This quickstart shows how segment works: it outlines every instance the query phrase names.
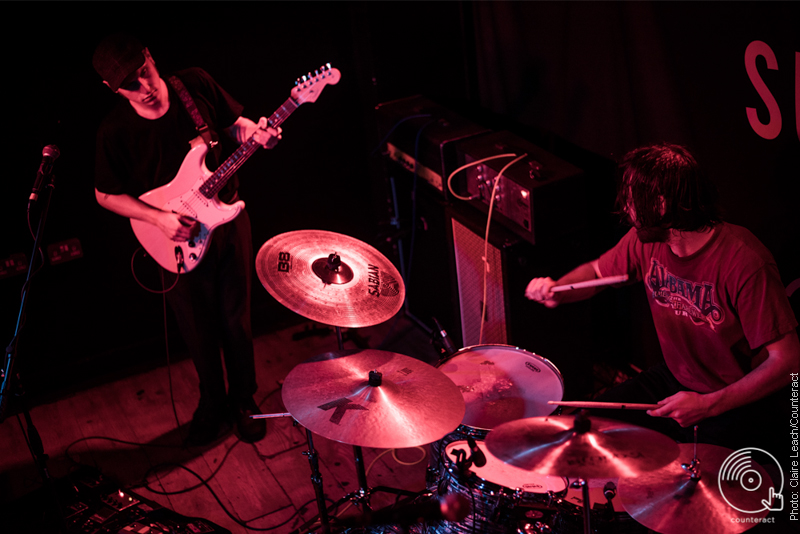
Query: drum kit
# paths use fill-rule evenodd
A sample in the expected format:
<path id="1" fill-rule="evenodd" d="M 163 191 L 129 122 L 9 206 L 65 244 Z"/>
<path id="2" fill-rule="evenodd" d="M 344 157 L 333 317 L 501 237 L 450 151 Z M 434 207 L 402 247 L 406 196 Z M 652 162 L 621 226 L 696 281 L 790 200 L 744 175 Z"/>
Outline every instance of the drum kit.
<path id="1" fill-rule="evenodd" d="M 406 293 L 400 273 L 378 250 L 356 239 L 329 231 L 303 230 L 281 234 L 264 243 L 256 257 L 256 271 L 264 287 L 277 301 L 298 314 L 336 329 L 339 350 L 318 355 L 294 367 L 283 382 L 282 397 L 287 413 L 254 415 L 258 418 L 290 417 L 306 431 L 308 457 L 319 515 L 295 531 L 338 532 L 352 528 L 330 516 L 330 510 L 348 501 L 358 506 L 367 517 L 398 517 L 372 514 L 369 497 L 376 491 L 390 492 L 414 502 L 428 502 L 454 495 L 470 505 L 462 513 L 384 525 L 378 532 L 413 532 L 421 534 L 598 533 L 656 532 L 675 534 L 694 531 L 736 533 L 749 529 L 754 523 L 731 518 L 765 516 L 767 512 L 744 514 L 729 506 L 716 481 L 728 449 L 707 445 L 680 445 L 658 432 L 610 419 L 590 418 L 584 409 L 573 415 L 553 415 L 565 390 L 561 374 L 551 362 L 535 354 L 507 345 L 482 345 L 464 348 L 444 357 L 436 367 L 403 354 L 371 349 L 344 350 L 341 329 L 378 325 L 400 312 Z M 430 445 L 432 452 L 426 478 L 427 488 L 419 493 L 384 487 L 369 488 L 361 448 L 403 448 Z M 359 488 L 328 508 L 313 439 L 315 434 L 353 447 Z M 760 493 L 751 491 L 741 499 L 764 499 Z M 760 479 L 768 481 L 770 476 L 758 465 Z"/>

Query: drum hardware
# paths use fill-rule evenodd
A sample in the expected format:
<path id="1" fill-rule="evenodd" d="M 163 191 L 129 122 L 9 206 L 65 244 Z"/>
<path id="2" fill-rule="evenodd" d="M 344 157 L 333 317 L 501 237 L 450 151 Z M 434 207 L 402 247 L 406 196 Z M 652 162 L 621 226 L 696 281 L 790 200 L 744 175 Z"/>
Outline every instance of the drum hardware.
<path id="1" fill-rule="evenodd" d="M 486 456 L 480 449 L 475 441 L 473 437 L 467 437 L 467 441 L 469 453 L 469 457 L 467 457 L 467 451 L 460 449 L 454 449 L 449 452 L 455 457 L 455 466 L 461 474 L 466 474 L 469 469 L 474 465 L 476 467 L 484 467 L 487 462 Z"/>
<path id="2" fill-rule="evenodd" d="M 620 478 L 619 495 L 626 509 L 637 522 L 648 528 L 664 534 L 683 534 L 687 532 L 701 532 L 731 534 L 738 534 L 754 526 L 757 519 L 765 517 L 770 510 L 761 502 L 771 498 L 770 491 L 776 489 L 766 470 L 750 458 L 746 458 L 747 466 L 736 480 L 725 480 L 720 477 L 721 470 L 734 451 L 726 448 L 707 444 L 680 444 L 680 456 L 697 458 L 696 467 L 702 460 L 704 476 L 696 476 L 683 466 L 692 466 L 691 462 L 683 464 L 675 461 L 657 470 L 631 478 Z M 746 513 L 740 510 L 753 510 Z"/>
<path id="3" fill-rule="evenodd" d="M 555 503 L 567 493 L 567 482 L 562 478 L 535 474 L 502 462 L 488 453 L 484 441 L 472 440 L 481 454 L 470 453 L 471 444 L 469 440 L 450 442 L 446 447 L 442 459 L 444 470 L 437 489 L 439 495 L 459 494 L 467 496 L 472 501 L 472 513 L 461 522 L 446 521 L 428 526 L 432 534 L 470 534 L 475 533 L 507 534 L 511 525 L 537 522 L 547 523 L 556 512 Z M 470 455 L 477 461 L 470 462 Z M 486 460 L 483 466 L 476 466 Z"/>
<path id="4" fill-rule="evenodd" d="M 615 483 L 609 480 L 604 486 L 603 490 L 603 494 L 607 501 L 608 520 L 611 520 L 613 516 L 614 511 L 613 500 L 617 494 L 617 487 Z"/>
<path id="5" fill-rule="evenodd" d="M 699 464 L 701 464 L 697 455 L 698 433 L 698 425 L 694 425 L 693 429 L 694 439 L 693 457 L 690 463 L 682 463 L 681 466 L 690 476 L 690 480 L 697 481 L 701 479 Z"/>
<path id="6" fill-rule="evenodd" d="M 581 410 L 574 418 L 566 416 L 535 417 L 502 424 L 487 435 L 486 444 L 489 451 L 502 461 L 514 466 L 540 473 L 556 473 L 562 476 L 575 477 L 583 495 L 584 534 L 591 534 L 591 503 L 587 479 L 592 478 L 635 476 L 663 467 L 678 455 L 678 445 L 658 432 L 613 420 L 598 418 L 590 419 L 586 410 Z"/>
<path id="7" fill-rule="evenodd" d="M 453 344 L 452 340 L 449 336 L 446 331 L 435 317 L 431 317 L 436 327 L 432 333 L 431 342 L 439 355 L 439 360 L 440 362 L 454 354 L 457 350 Z"/>
<path id="8" fill-rule="evenodd" d="M 366 510 L 370 510 L 370 497 L 375 492 L 384 492 L 412 498 L 420 497 L 420 493 L 382 486 L 369 488 L 361 447 L 388 448 L 403 448 L 423 445 L 435 441 L 455 429 L 463 418 L 464 402 L 459 390 L 445 375 L 432 366 L 408 356 L 373 349 L 359 350 L 355 349 L 321 354 L 296 366 L 285 378 L 282 393 L 284 404 L 289 412 L 310 433 L 353 446 L 355 466 L 359 487 L 332 505 L 332 510 L 349 501 Z M 327 517 L 327 508 L 320 509 L 320 519 Z M 317 483 L 316 465 L 312 465 L 313 480 Z M 429 401 L 437 397 L 436 406 Z"/>
<path id="9" fill-rule="evenodd" d="M 368 508 L 371 491 L 382 491 L 411 496 L 418 493 L 384 487 L 370 489 L 367 483 L 361 446 L 388 448 L 416 446 L 433 442 L 454 429 L 463 417 L 463 400 L 454 385 L 436 369 L 412 358 L 379 351 L 345 351 L 341 327 L 356 328 L 370 326 L 386 321 L 399 311 L 405 299 L 405 290 L 402 279 L 393 265 L 378 251 L 357 239 L 327 231 L 304 230 L 280 234 L 267 241 L 257 253 L 256 268 L 260 282 L 276 300 L 291 310 L 311 320 L 335 327 L 339 353 L 328 353 L 298 366 L 290 372 L 283 384 L 283 400 L 291 416 L 306 429 L 309 459 L 317 500 L 319 516 L 299 529 L 301 531 L 319 520 L 325 533 L 330 531 L 330 523 L 323 493 L 317 454 L 313 447 L 312 432 L 333 440 L 353 445 L 359 489 L 341 499 L 334 507 L 350 500 Z M 408 427 L 406 418 L 425 422 L 412 427 L 411 431 L 397 439 L 398 429 Z M 448 407 L 438 406 L 435 413 L 424 402 L 437 395 Z"/>

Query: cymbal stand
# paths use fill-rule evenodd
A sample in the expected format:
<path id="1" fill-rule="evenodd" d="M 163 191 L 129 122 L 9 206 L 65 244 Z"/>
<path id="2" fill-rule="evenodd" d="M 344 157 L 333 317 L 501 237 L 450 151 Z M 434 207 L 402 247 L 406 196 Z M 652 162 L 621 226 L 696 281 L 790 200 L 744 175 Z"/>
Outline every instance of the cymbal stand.
<path id="1" fill-rule="evenodd" d="M 589 492 L 589 486 L 588 479 L 579 478 L 571 485 L 575 488 L 581 488 L 582 492 L 584 524 L 584 534 L 591 534 L 591 504 Z M 591 423 L 588 418 L 586 410 L 581 410 L 575 417 L 574 429 L 576 433 L 583 434 L 587 433 L 591 427 Z"/>
<path id="2" fill-rule="evenodd" d="M 579 478 L 571 484 L 573 488 L 580 488 L 582 491 L 584 527 L 584 534 L 591 534 L 591 504 L 590 500 L 588 479 Z"/>
<path id="3" fill-rule="evenodd" d="M 328 534 L 330 531 L 330 522 L 325 501 L 322 477 L 319 467 L 319 462 L 318 455 L 314 449 L 312 434 L 310 430 L 306 429 L 306 434 L 308 447 L 308 451 L 304 453 L 308 458 L 312 473 L 311 478 L 313 486 L 314 485 L 319 517 L 323 533 Z"/>
<path id="4" fill-rule="evenodd" d="M 700 469 L 700 461 L 697 455 L 698 435 L 698 425 L 693 426 L 694 436 L 694 449 L 693 458 L 690 463 L 682 463 L 681 466 L 690 476 L 690 480 L 697 481 L 701 480 Z"/>

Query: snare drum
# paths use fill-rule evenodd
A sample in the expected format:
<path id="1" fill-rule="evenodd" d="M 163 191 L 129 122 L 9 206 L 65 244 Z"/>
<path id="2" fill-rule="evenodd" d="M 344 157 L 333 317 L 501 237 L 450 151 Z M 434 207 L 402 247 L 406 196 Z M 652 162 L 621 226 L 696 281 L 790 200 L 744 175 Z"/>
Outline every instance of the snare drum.
<path id="1" fill-rule="evenodd" d="M 438 365 L 439 370 L 449 377 L 461 391 L 466 405 L 466 410 L 462 425 L 470 427 L 473 437 L 484 438 L 488 431 L 503 423 L 520 419 L 548 415 L 555 411 L 555 407 L 546 403 L 551 400 L 562 401 L 564 386 L 561 374 L 551 362 L 535 354 L 516 347 L 504 345 L 479 345 L 461 349 Z"/>
<path id="2" fill-rule="evenodd" d="M 454 432 L 432 445 L 431 459 L 443 458 L 442 450 L 448 443 L 465 439 L 468 435 L 482 441 L 489 431 L 500 424 L 523 418 L 543 416 L 553 413 L 557 407 L 546 403 L 551 400 L 558 401 L 563 399 L 564 386 L 561 374 L 554 364 L 538 355 L 513 346 L 503 345 L 477 345 L 461 349 L 438 364 L 437 368 L 450 378 L 461 391 L 465 402 L 465 415 L 461 425 Z M 440 472 L 443 466 L 439 465 L 434 468 Z"/>
<path id="3" fill-rule="evenodd" d="M 516 515 L 518 510 L 533 507 L 545 510 L 549 509 L 550 493 L 562 496 L 566 493 L 567 485 L 566 479 L 559 477 L 538 475 L 505 463 L 490 454 L 483 442 L 475 442 L 486 458 L 486 464 L 481 467 L 472 466 L 466 473 L 462 473 L 456 464 L 457 457 L 456 451 L 463 451 L 468 458 L 470 454 L 468 443 L 464 441 L 453 441 L 446 446 L 443 461 L 446 467 L 438 489 L 439 495 L 457 493 L 466 496 L 472 507 L 472 513 L 459 523 L 445 521 L 429 526 L 428 532 L 432 534 L 457 533 L 469 534 L 474 533 L 503 534 L 516 531 L 518 519 Z"/>

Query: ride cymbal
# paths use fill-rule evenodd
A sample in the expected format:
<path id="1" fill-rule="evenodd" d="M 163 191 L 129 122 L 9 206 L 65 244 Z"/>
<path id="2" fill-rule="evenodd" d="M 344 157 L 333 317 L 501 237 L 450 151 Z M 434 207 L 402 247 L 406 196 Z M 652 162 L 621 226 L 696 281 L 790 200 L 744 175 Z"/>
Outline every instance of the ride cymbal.
<path id="1" fill-rule="evenodd" d="M 288 374 L 283 384 L 282 396 L 285 407 L 299 423 L 312 432 L 332 440 L 356 446 L 380 448 L 404 448 L 432 443 L 456 429 L 464 417 L 465 405 L 461 392 L 449 378 L 434 367 L 410 357 L 390 352 L 368 349 L 325 353 L 298 365 Z"/>
<path id="2" fill-rule="evenodd" d="M 602 478 L 632 476 L 657 469 L 674 460 L 678 453 L 678 445 L 668 437 L 652 430 L 609 419 L 595 418 L 580 415 L 535 417 L 504 423 L 487 434 L 486 443 L 489 452 L 506 463 L 541 474 L 581 478 Z"/>
<path id="3" fill-rule="evenodd" d="M 774 488 L 774 493 L 780 493 L 783 488 L 775 487 L 767 472 L 747 455 L 747 448 L 737 452 L 723 447 L 698 443 L 699 479 L 693 479 L 680 462 L 689 464 L 693 457 L 693 444 L 681 444 L 678 459 L 658 470 L 643 474 L 635 478 L 620 478 L 618 494 L 629 514 L 638 522 L 648 528 L 663 534 L 684 534 L 688 532 L 731 534 L 742 532 L 757 524 L 753 521 L 769 514 L 768 506 L 761 501 L 774 500 L 774 508 L 779 504 L 770 494 L 770 488 Z"/>
<path id="4" fill-rule="evenodd" d="M 400 274 L 391 262 L 370 245 L 346 235 L 320 230 L 301 230 L 281 234 L 272 238 L 262 245 L 256 257 L 256 269 L 260 282 L 276 300 L 289 309 L 311 320 L 334 326 L 354 328 L 372 326 L 386 321 L 399 311 L 404 302 L 405 290 Z"/>

